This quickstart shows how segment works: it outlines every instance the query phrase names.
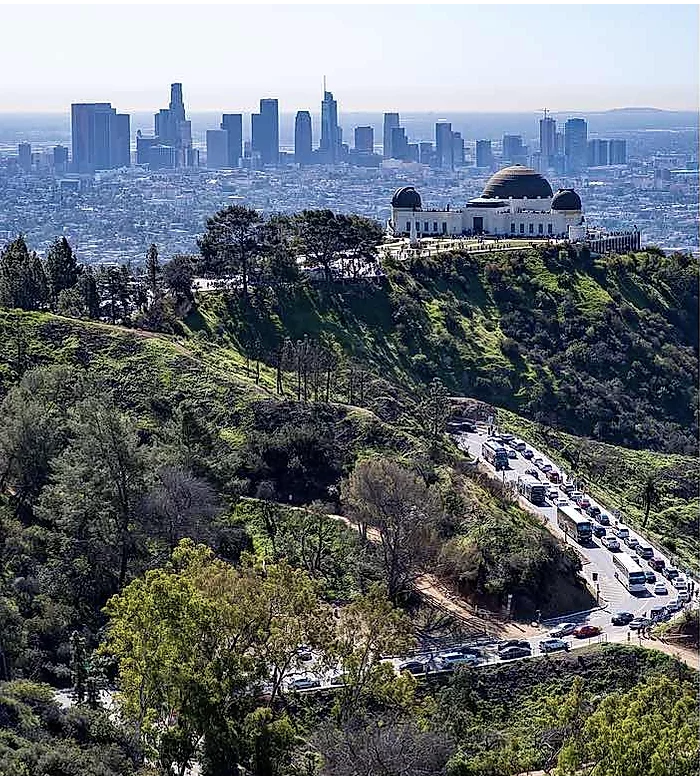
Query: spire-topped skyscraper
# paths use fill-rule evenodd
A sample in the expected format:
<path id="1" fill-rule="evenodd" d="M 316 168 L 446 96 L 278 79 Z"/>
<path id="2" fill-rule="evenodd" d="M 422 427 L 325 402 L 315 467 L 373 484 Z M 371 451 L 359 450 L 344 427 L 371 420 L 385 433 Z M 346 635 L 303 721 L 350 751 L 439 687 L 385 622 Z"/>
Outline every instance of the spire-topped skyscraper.
<path id="1" fill-rule="evenodd" d="M 172 83 L 169 107 L 160 110 L 155 116 L 155 133 L 159 145 L 169 146 L 175 149 L 176 166 L 195 166 L 195 154 L 192 149 L 191 128 L 191 123 L 186 116 L 181 83 Z"/>
<path id="2" fill-rule="evenodd" d="M 332 164 L 337 162 L 341 155 L 341 133 L 338 124 L 338 118 L 337 103 L 332 93 L 325 90 L 325 75 L 324 77 L 324 95 L 321 107 L 321 136 L 319 149 L 325 162 Z"/>

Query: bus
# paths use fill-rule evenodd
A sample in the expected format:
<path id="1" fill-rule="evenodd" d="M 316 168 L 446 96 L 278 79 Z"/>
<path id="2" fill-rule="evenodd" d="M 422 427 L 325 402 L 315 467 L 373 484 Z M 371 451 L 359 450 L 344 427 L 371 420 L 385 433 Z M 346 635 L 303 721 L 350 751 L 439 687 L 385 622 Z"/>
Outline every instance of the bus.
<path id="1" fill-rule="evenodd" d="M 531 476 L 526 475 L 518 479 L 518 492 L 526 498 L 530 502 L 538 506 L 544 506 L 546 502 L 547 486 Z"/>
<path id="2" fill-rule="evenodd" d="M 560 529 L 567 535 L 573 538 L 581 544 L 590 542 L 592 537 L 592 524 L 590 520 L 582 515 L 572 506 L 557 506 L 557 522 Z"/>
<path id="3" fill-rule="evenodd" d="M 493 440 L 488 440 L 482 443 L 482 454 L 485 460 L 498 470 L 509 468 L 509 463 L 507 451 L 502 444 Z"/>
<path id="4" fill-rule="evenodd" d="M 645 573 L 638 564 L 627 553 L 617 553 L 613 555 L 613 563 L 615 567 L 615 577 L 628 589 L 630 593 L 646 593 L 646 584 Z"/>

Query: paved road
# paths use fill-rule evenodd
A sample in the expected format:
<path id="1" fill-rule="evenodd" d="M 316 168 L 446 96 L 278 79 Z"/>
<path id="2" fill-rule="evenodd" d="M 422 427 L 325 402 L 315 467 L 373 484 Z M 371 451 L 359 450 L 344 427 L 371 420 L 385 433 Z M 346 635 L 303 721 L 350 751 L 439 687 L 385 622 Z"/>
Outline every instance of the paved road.
<path id="1" fill-rule="evenodd" d="M 604 626 L 610 630 L 610 612 L 623 610 L 640 616 L 654 606 L 661 606 L 677 597 L 675 589 L 667 582 L 669 595 L 657 596 L 653 594 L 653 584 L 648 585 L 644 595 L 632 595 L 615 577 L 615 569 L 612 559 L 614 554 L 602 546 L 597 538 L 588 546 L 578 544 L 560 530 L 556 522 L 556 507 L 549 502 L 547 508 L 528 504 L 528 508 L 546 518 L 549 530 L 560 539 L 572 545 L 584 560 L 583 575 L 593 591 L 596 587 L 592 580 L 592 573 L 597 571 L 600 602 L 609 610 L 590 613 L 585 622 Z M 482 446 L 487 436 L 483 430 L 472 433 L 463 433 L 456 436 L 460 448 L 481 459 L 483 468 L 495 478 L 514 483 L 529 469 L 535 468 L 531 460 L 527 460 L 520 454 L 509 460 L 510 470 L 498 472 L 482 459 Z M 610 506 L 595 502 L 591 497 L 591 504 L 597 504 L 602 511 L 610 515 L 611 527 L 617 524 Z M 634 536 L 643 544 L 650 543 L 640 532 L 630 529 L 630 536 Z M 667 565 L 671 565 L 670 556 L 655 549 L 655 557 L 663 558 Z M 546 456 L 529 445 L 534 454 L 533 458 L 542 458 L 548 463 Z M 642 569 L 648 568 L 646 561 L 641 560 Z M 657 574 L 658 581 L 665 581 L 661 575 Z M 622 552 L 627 550 L 626 544 L 622 544 Z M 540 479 L 546 483 L 544 475 L 540 474 Z M 561 498 L 567 498 L 565 494 L 559 491 Z M 555 485 L 548 486 L 556 490 Z"/>

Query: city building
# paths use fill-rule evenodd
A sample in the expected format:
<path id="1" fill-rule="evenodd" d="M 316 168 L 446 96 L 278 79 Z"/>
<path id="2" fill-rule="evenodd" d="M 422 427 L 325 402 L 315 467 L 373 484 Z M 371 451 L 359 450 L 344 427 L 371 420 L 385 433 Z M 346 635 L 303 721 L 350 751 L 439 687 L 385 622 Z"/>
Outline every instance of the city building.
<path id="1" fill-rule="evenodd" d="M 32 152 L 30 143 L 20 142 L 18 145 L 18 164 L 20 168 L 26 172 L 30 172 L 32 168 Z"/>
<path id="2" fill-rule="evenodd" d="M 254 156 L 255 152 L 259 153 L 260 162 L 263 166 L 268 165 L 277 165 L 279 161 L 279 121 L 278 100 L 273 98 L 265 98 L 260 100 L 260 109 L 258 114 L 251 114 L 251 156 Z"/>
<path id="3" fill-rule="evenodd" d="M 490 169 L 493 165 L 493 157 L 491 141 L 489 140 L 478 140 L 476 143 L 475 157 L 476 155 L 476 168 L 485 168 Z"/>
<path id="4" fill-rule="evenodd" d="M 414 236 L 465 235 L 484 234 L 528 238 L 559 237 L 573 240 L 582 238 L 586 233 L 580 197 L 573 189 L 561 189 L 554 194 L 548 181 L 539 173 L 520 164 L 502 169 L 490 177 L 480 196 L 469 200 L 462 209 L 431 210 L 423 208 L 420 194 L 412 187 L 401 187 L 393 195 L 389 231 L 395 235 Z"/>
<path id="5" fill-rule="evenodd" d="M 295 150 L 295 163 L 302 165 L 310 164 L 313 160 L 312 141 L 312 123 L 309 111 L 298 111 L 295 120 L 294 146 Z"/>
<path id="6" fill-rule="evenodd" d="M 627 164 L 627 155 L 626 140 L 622 139 L 610 139 L 608 147 L 609 165 L 623 165 Z"/>
<path id="7" fill-rule="evenodd" d="M 452 132 L 453 146 L 453 163 L 455 167 L 460 167 L 465 165 L 465 143 L 460 132 Z"/>
<path id="8" fill-rule="evenodd" d="M 374 149 L 374 131 L 372 126 L 357 126 L 354 131 L 354 145 L 356 152 L 373 153 Z"/>
<path id="9" fill-rule="evenodd" d="M 587 161 L 589 167 L 609 166 L 609 141 L 604 139 L 594 139 L 587 142 Z"/>
<path id="10" fill-rule="evenodd" d="M 337 163 L 341 155 L 342 133 L 338 124 L 338 119 L 337 102 L 334 98 L 331 92 L 326 91 L 324 86 L 324 96 L 321 105 L 321 135 L 319 149 L 320 155 L 323 162 L 329 164 L 333 164 Z"/>
<path id="11" fill-rule="evenodd" d="M 391 139 L 392 135 L 392 131 L 400 126 L 399 113 L 384 113 L 383 126 L 383 158 L 388 159 L 393 158 Z"/>
<path id="12" fill-rule="evenodd" d="M 191 122 L 187 120 L 183 98 L 182 83 L 172 83 L 171 88 L 171 93 L 169 106 L 155 114 L 154 121 L 154 130 L 158 145 L 171 146 L 175 151 L 175 167 L 191 167 L 196 166 L 196 159 L 197 155 L 194 151 L 192 145 Z M 162 154 L 163 158 L 167 154 Z"/>
<path id="13" fill-rule="evenodd" d="M 429 141 L 419 142 L 419 162 L 424 165 L 431 166 L 435 166 L 435 153 L 433 144 Z"/>
<path id="14" fill-rule="evenodd" d="M 554 166 L 554 160 L 557 153 L 556 136 L 556 120 L 547 116 L 547 111 L 545 108 L 544 116 L 539 122 L 540 162 L 540 169 L 543 171 L 549 169 Z"/>
<path id="15" fill-rule="evenodd" d="M 523 145 L 522 136 L 505 134 L 502 140 L 502 161 L 514 164 L 521 164 L 527 159 L 527 148 Z"/>
<path id="16" fill-rule="evenodd" d="M 435 136 L 436 158 L 437 166 L 442 169 L 452 170 L 454 167 L 454 144 L 451 123 L 444 121 L 436 122 L 435 129 Z"/>
<path id="17" fill-rule="evenodd" d="M 227 167 L 232 168 L 238 168 L 240 159 L 243 157 L 243 118 L 242 114 L 223 114 L 220 129 L 227 131 Z"/>
<path id="18" fill-rule="evenodd" d="M 587 130 L 587 122 L 581 118 L 570 118 L 565 122 L 564 137 L 564 144 L 565 166 L 567 172 L 579 172 L 585 168 L 587 163 L 587 151 L 588 147 Z"/>
<path id="19" fill-rule="evenodd" d="M 207 167 L 211 169 L 220 169 L 229 167 L 229 155 L 228 132 L 222 129 L 216 130 L 206 130 L 206 141 Z"/>
<path id="20" fill-rule="evenodd" d="M 55 172 L 60 173 L 64 173 L 68 171 L 69 156 L 68 152 L 68 148 L 62 145 L 56 145 L 53 149 L 53 167 Z"/>
<path id="21" fill-rule="evenodd" d="M 408 142 L 404 127 L 394 127 L 391 131 L 390 139 L 391 153 L 391 158 L 406 161 L 408 161 Z"/>
<path id="22" fill-rule="evenodd" d="M 72 161 L 73 171 L 80 173 L 91 173 L 99 169 L 112 169 L 130 165 L 130 118 L 128 114 L 118 114 L 110 103 L 75 103 L 71 107 Z"/>

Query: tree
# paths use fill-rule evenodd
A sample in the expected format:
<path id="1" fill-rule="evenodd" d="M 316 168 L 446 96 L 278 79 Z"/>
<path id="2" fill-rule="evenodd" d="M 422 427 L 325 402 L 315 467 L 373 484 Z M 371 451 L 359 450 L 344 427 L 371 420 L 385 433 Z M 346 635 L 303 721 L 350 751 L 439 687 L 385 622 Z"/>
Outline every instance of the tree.
<path id="1" fill-rule="evenodd" d="M 177 254 L 168 262 L 163 267 L 163 277 L 165 285 L 176 297 L 180 297 L 192 301 L 192 287 L 194 276 L 194 267 L 192 257 L 181 254 Z"/>
<path id="2" fill-rule="evenodd" d="M 573 737 L 575 742 L 565 745 L 559 758 L 558 773 L 567 776 L 584 772 L 592 774 L 624 774 L 628 776 L 692 776 L 696 775 L 700 753 L 697 732 L 699 721 L 696 689 L 693 683 L 686 681 L 673 681 L 664 676 L 656 676 L 624 693 L 613 693 L 604 698 L 595 711 L 586 718 L 585 723 Z"/>
<path id="3" fill-rule="evenodd" d="M 644 518 L 642 523 L 642 527 L 645 528 L 648 521 L 651 508 L 660 502 L 660 494 L 656 486 L 655 479 L 651 476 L 647 476 L 642 491 L 642 504 L 644 511 Z"/>
<path id="4" fill-rule="evenodd" d="M 376 269 L 378 262 L 377 248 L 383 240 L 384 232 L 379 223 L 374 220 L 353 214 L 349 216 L 346 226 L 346 234 L 347 252 L 346 269 L 352 277 L 356 279 L 361 276 L 366 269 L 372 268 Z"/>
<path id="5" fill-rule="evenodd" d="M 157 246 L 151 243 L 146 255 L 145 268 L 147 283 L 147 288 L 151 295 L 151 304 L 154 303 L 159 294 L 161 270 Z"/>
<path id="6" fill-rule="evenodd" d="M 344 682 L 338 694 L 337 715 L 340 721 L 346 721 L 359 713 L 367 700 L 388 702 L 393 708 L 412 701 L 413 678 L 397 677 L 392 668 L 381 661 L 385 655 L 406 653 L 414 643 L 409 619 L 406 614 L 392 606 L 383 587 L 376 584 L 371 586 L 366 595 L 359 597 L 340 612 L 333 651 L 339 661 Z"/>
<path id="7" fill-rule="evenodd" d="M 390 599 L 395 602 L 407 593 L 420 570 L 434 557 L 436 545 L 436 527 L 442 511 L 440 499 L 436 492 L 428 488 L 422 478 L 391 460 L 372 457 L 359 462 L 342 488 L 341 501 L 348 514 L 359 524 L 363 534 L 369 524 L 377 529 L 381 543 L 383 565 Z"/>
<path id="8" fill-rule="evenodd" d="M 328 283 L 332 278 L 332 265 L 348 245 L 349 232 L 348 228 L 349 220 L 347 216 L 333 213 L 330 209 L 321 210 L 305 210 L 294 217 L 294 224 L 297 237 L 297 250 L 304 258 L 305 265 L 309 268 L 313 268 L 319 265 L 323 268 L 325 278 Z"/>
<path id="9" fill-rule="evenodd" d="M 129 288 L 131 277 L 127 267 L 106 266 L 99 269 L 96 279 L 99 295 L 108 305 L 108 311 L 110 323 L 115 324 L 120 318 L 125 324 L 128 320 L 130 309 L 130 295 Z"/>
<path id="10" fill-rule="evenodd" d="M 108 403 L 89 397 L 72 410 L 69 425 L 72 437 L 62 455 L 52 462 L 51 483 L 42 491 L 41 514 L 51 524 L 55 525 L 63 538 L 64 546 L 61 561 L 64 576 L 75 581 L 67 589 L 73 594 L 75 605 L 84 609 L 86 602 L 97 603 L 124 586 L 136 549 L 135 535 L 140 517 L 139 508 L 145 489 L 144 474 L 147 469 L 143 451 L 139 446 L 133 420 Z"/>
<path id="11" fill-rule="evenodd" d="M 83 266 L 79 275 L 77 283 L 77 288 L 80 294 L 83 312 L 88 318 L 93 319 L 99 318 L 100 312 L 100 298 L 95 277 L 91 267 L 87 266 Z"/>
<path id="12" fill-rule="evenodd" d="M 46 278 L 42 264 L 35 252 L 29 252 L 24 237 L 20 235 L 0 252 L 0 306 L 33 310 L 40 308 L 47 298 L 47 289 Z"/>
<path id="13" fill-rule="evenodd" d="M 436 377 L 430 382 L 424 397 L 419 406 L 419 415 L 423 422 L 424 427 L 434 442 L 444 433 L 446 423 L 450 415 L 451 410 L 449 396 L 447 390 L 440 379 Z"/>
<path id="14" fill-rule="evenodd" d="M 79 274 L 78 264 L 71 247 L 66 238 L 62 237 L 55 240 L 48 250 L 45 262 L 45 268 L 49 297 L 53 305 L 56 305 L 60 293 L 76 286 Z"/>
<path id="15" fill-rule="evenodd" d="M 262 217 L 256 210 L 242 206 L 234 205 L 221 210 L 207 220 L 205 233 L 198 243 L 203 260 L 203 269 L 217 276 L 231 274 L 240 277 L 243 293 L 246 298 L 248 294 L 248 282 L 251 275 L 257 269 L 256 262 L 260 258 L 261 248 L 258 238 L 258 228 L 262 221 Z"/>

